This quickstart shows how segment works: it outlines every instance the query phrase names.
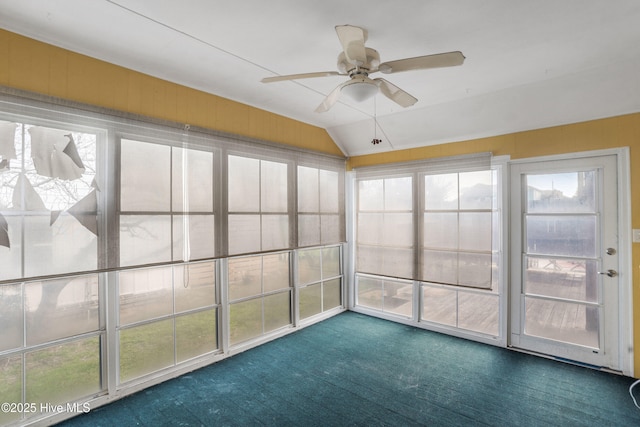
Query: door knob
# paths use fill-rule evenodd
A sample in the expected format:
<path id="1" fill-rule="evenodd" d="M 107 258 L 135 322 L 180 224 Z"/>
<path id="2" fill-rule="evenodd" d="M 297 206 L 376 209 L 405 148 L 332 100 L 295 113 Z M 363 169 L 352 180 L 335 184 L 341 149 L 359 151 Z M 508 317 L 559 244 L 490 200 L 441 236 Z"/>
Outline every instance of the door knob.
<path id="1" fill-rule="evenodd" d="M 606 275 L 609 277 L 616 277 L 618 274 L 616 270 L 610 269 L 604 272 L 598 272 L 598 274 L 602 275 Z"/>

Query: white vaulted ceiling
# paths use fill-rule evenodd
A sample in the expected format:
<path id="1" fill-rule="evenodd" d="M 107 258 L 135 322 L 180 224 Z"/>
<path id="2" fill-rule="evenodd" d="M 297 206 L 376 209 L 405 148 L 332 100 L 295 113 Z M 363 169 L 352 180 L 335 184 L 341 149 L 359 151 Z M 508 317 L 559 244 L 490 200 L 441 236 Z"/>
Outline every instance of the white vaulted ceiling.
<path id="1" fill-rule="evenodd" d="M 153 0 L 0 0 L 0 26 L 4 29 L 112 63 L 325 128 L 344 153 L 349 156 L 451 142 L 631 113 L 640 111 L 640 2 L 636 0 L 410 0 L 388 1 L 366 0 L 242 0 L 230 1 L 196 0 L 163 1 Z M 384 61 L 459 50 L 467 57 L 462 66 L 383 75 L 388 80 L 418 98 L 417 104 L 403 109 L 379 94 L 374 99 L 359 103 L 344 97 L 326 113 L 313 112 L 327 94 L 347 78 L 336 76 L 264 84 L 259 81 L 264 77 L 319 71 L 336 71 L 336 60 L 341 48 L 334 26 L 344 24 L 359 26 L 369 31 L 366 45 L 377 50 Z M 370 144 L 374 135 L 383 141 L 378 145 Z"/>

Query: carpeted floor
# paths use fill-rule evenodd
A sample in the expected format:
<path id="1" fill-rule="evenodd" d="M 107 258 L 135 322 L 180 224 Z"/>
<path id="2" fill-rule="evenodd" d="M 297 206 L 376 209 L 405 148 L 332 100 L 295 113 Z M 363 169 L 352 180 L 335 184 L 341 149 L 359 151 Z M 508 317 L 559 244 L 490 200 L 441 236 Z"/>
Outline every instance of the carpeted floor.
<path id="1" fill-rule="evenodd" d="M 640 410 L 634 406 L 628 391 L 633 379 L 566 364 L 406 326 L 351 312 L 347 312 L 282 338 L 178 378 L 166 382 L 67 421 L 65 426 L 369 426 L 640 426 Z"/>

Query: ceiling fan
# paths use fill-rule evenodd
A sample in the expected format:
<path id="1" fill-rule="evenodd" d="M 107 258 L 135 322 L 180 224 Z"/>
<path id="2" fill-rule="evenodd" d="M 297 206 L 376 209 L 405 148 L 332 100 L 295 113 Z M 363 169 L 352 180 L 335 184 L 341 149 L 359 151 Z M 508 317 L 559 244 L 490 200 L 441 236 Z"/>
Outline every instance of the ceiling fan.
<path id="1" fill-rule="evenodd" d="M 367 39 L 367 31 L 357 26 L 345 25 L 340 25 L 335 27 L 339 39 L 343 47 L 343 51 L 338 55 L 337 64 L 338 71 L 317 72 L 270 77 L 260 80 L 264 83 L 329 76 L 349 76 L 349 80 L 341 84 L 333 90 L 315 110 L 317 112 L 326 112 L 336 103 L 341 93 L 345 93 L 357 101 L 363 101 L 373 96 L 379 91 L 385 96 L 403 107 L 409 107 L 417 102 L 416 98 L 383 78 L 370 79 L 368 75 L 377 72 L 388 74 L 413 70 L 447 67 L 461 65 L 466 57 L 458 51 L 415 57 L 380 63 L 380 58 L 377 51 L 364 45 Z"/>

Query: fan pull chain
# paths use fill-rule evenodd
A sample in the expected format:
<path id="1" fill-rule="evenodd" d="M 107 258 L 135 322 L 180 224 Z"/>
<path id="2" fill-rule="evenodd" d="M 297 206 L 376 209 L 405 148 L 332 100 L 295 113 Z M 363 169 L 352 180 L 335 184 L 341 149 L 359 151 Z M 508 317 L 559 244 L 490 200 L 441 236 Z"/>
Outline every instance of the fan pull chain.
<path id="1" fill-rule="evenodd" d="M 373 145 L 377 145 L 381 142 L 381 141 L 382 140 L 377 138 L 377 107 L 376 98 L 375 95 L 373 99 L 374 105 L 374 137 L 371 142 Z"/>

